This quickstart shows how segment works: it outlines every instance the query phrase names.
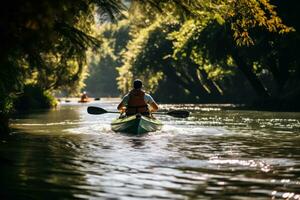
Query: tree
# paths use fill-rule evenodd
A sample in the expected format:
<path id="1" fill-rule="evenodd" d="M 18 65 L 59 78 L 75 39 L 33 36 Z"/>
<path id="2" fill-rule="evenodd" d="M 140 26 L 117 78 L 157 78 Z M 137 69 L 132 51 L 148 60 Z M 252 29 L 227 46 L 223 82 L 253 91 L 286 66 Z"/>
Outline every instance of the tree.
<path id="1" fill-rule="evenodd" d="M 100 97 L 114 96 L 115 97 L 120 95 L 117 84 L 116 80 L 117 76 L 117 72 L 116 68 L 122 64 L 121 54 L 125 49 L 130 37 L 129 34 L 129 22 L 126 18 L 117 23 L 111 24 L 104 24 L 99 27 L 97 32 L 99 33 L 97 37 L 101 39 L 103 44 L 101 49 L 97 56 L 93 55 L 91 57 L 91 61 L 89 67 L 89 76 L 85 82 L 86 86 L 85 89 L 92 95 Z"/>
<path id="2" fill-rule="evenodd" d="M 53 0 L 38 2 L 31 0 L 25 2 L 17 0 L 7 2 L 1 7 L 0 16 L 0 36 L 2 48 L 0 50 L 0 65 L 1 69 L 0 78 L 0 114 L 1 132 L 7 131 L 8 123 L 8 115 L 13 107 L 12 101 L 18 94 L 22 93 L 22 88 L 26 83 L 35 84 L 46 90 L 52 90 L 62 88 L 67 86 L 73 88 L 81 82 L 84 75 L 86 63 L 86 52 L 88 48 L 92 48 L 99 47 L 100 43 L 93 35 L 92 25 L 95 23 L 94 16 L 96 10 L 100 13 L 106 13 L 113 19 L 118 16 L 125 7 L 119 0 L 102 1 L 94 0 L 54 1 Z"/>
<path id="3" fill-rule="evenodd" d="M 138 74 L 134 74 L 135 69 L 139 69 L 139 74 L 153 77 L 161 70 L 167 76 L 171 77 L 185 89 L 189 90 L 197 96 L 209 93 L 209 96 L 226 94 L 230 91 L 228 83 L 239 80 L 241 72 L 260 99 L 274 98 L 273 79 L 276 79 L 278 87 L 288 78 L 288 69 L 281 65 L 277 59 L 271 59 L 275 56 L 281 57 L 278 50 L 286 37 L 293 34 L 294 28 L 285 25 L 275 11 L 275 7 L 268 0 L 234 1 L 166 1 L 157 1 L 153 0 L 147 4 L 135 4 L 135 12 L 143 13 L 142 17 L 134 19 L 135 25 L 132 29 L 132 34 L 136 35 L 128 45 L 129 52 L 124 54 L 124 64 L 121 69 L 119 85 L 126 91 L 131 78 Z M 166 20 L 170 24 L 175 23 L 179 28 L 168 30 Z M 155 5 L 160 12 L 154 13 L 151 5 Z M 240 85 L 248 85 L 244 83 L 234 83 L 233 86 Z M 156 24 L 158 23 L 164 24 L 163 28 Z M 160 20 L 162 15 L 166 21 Z"/>

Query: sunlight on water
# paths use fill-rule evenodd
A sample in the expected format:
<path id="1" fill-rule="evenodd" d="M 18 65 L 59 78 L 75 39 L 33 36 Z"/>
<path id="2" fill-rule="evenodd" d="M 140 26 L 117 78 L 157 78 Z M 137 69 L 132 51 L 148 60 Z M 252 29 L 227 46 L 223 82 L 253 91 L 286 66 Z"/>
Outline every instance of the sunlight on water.
<path id="1" fill-rule="evenodd" d="M 55 199 L 59 198 L 70 199 L 76 198 L 85 199 L 218 199 L 300 199 L 300 135 L 300 113 L 282 113 L 222 110 L 231 105 L 205 105 L 161 105 L 164 110 L 175 109 L 186 109 L 191 111 L 192 115 L 186 119 L 175 118 L 165 115 L 156 116 L 164 123 L 163 130 L 142 135 L 132 136 L 111 131 L 110 122 L 119 115 L 114 114 L 92 115 L 87 114 L 86 110 L 89 105 L 100 106 L 108 110 L 115 111 L 116 104 L 108 102 L 88 103 L 90 104 L 65 103 L 55 110 L 35 113 L 28 115 L 20 115 L 11 122 L 16 130 L 12 135 L 1 139 L 0 153 L 1 165 L 1 175 L 6 181 L 0 184 L 4 192 L 0 192 L 0 197 L 7 197 L 11 199 Z"/>

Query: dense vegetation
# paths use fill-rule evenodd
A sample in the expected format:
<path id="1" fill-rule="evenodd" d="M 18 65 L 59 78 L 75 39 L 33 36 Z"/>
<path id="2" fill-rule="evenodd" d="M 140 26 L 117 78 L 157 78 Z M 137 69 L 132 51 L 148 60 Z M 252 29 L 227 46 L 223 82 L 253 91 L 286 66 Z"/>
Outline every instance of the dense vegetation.
<path id="1" fill-rule="evenodd" d="M 133 39 L 129 41 L 123 59 L 123 64 L 119 70 L 119 85 L 124 93 L 128 90 L 128 86 L 132 81 L 131 77 L 142 77 L 147 82 L 148 88 L 163 100 L 170 101 L 176 96 L 178 100 L 186 101 L 185 97 L 194 102 L 212 102 L 251 103 L 269 109 L 295 109 L 297 105 L 296 100 L 299 95 L 299 59 L 297 55 L 299 41 L 297 13 L 299 9 L 298 3 L 291 1 L 277 2 L 277 8 L 268 1 L 258 0 L 260 1 L 214 1 L 198 1 L 189 2 L 182 1 L 180 5 L 170 3 L 166 6 L 160 7 L 165 15 L 155 15 L 146 4 L 136 4 L 133 10 L 138 13 L 143 13 L 140 19 L 134 18 L 134 23 L 131 29 Z M 275 11 L 279 10 L 279 16 Z"/>
<path id="2" fill-rule="evenodd" d="M 24 95 L 24 92 L 33 90 L 24 90 L 24 87 L 40 88 L 36 90 L 52 92 L 61 89 L 66 89 L 70 91 L 76 91 L 82 83 L 86 70 L 86 53 L 89 48 L 95 48 L 101 46 L 99 40 L 94 37 L 93 28 L 93 24 L 95 24 L 95 12 L 99 13 L 104 19 L 115 18 L 125 7 L 121 4 L 119 0 L 101 1 L 95 0 L 80 0 L 68 1 L 62 0 L 58 1 L 54 0 L 37 1 L 31 0 L 24 1 L 16 0 L 12 0 L 7 2 L 1 6 L 0 15 L 0 37 L 1 41 L 0 58 L 1 73 L 0 74 L 0 132 L 6 132 L 8 125 L 8 116 L 14 107 L 13 104 L 14 100 Z M 42 96 L 47 97 L 46 92 Z M 101 15 L 103 13 L 107 15 Z"/>
<path id="3" fill-rule="evenodd" d="M 205 0 L 197 1 L 152 1 L 144 2 L 136 1 L 131 4 L 128 24 L 129 28 L 124 29 L 124 23 L 119 26 L 101 26 L 106 34 L 101 34 L 108 42 L 107 52 L 112 53 L 115 58 L 109 65 L 113 67 L 117 66 L 118 76 L 116 77 L 115 71 L 105 74 L 117 79 L 119 88 L 122 94 L 126 93 L 131 87 L 132 79 L 138 77 L 143 79 L 146 84 L 146 89 L 154 94 L 160 102 L 184 102 L 215 103 L 219 102 L 228 103 L 247 103 L 257 108 L 291 110 L 300 109 L 296 99 L 299 99 L 299 60 L 298 55 L 299 41 L 297 13 L 300 5 L 294 1 L 272 1 L 262 0 L 240 1 L 209 1 Z M 105 59 L 98 61 L 94 66 L 101 68 L 107 67 L 107 55 Z M 123 39 L 122 44 L 115 47 L 119 39 Z M 127 45 L 124 45 L 124 38 L 127 39 Z M 128 38 L 124 30 L 130 33 Z M 96 75 L 100 78 L 100 72 Z"/>
<path id="4" fill-rule="evenodd" d="M 102 39 L 102 46 L 99 53 L 88 56 L 89 60 L 89 77 L 85 80 L 86 87 L 83 89 L 87 91 L 90 95 L 97 97 L 117 97 L 121 94 L 118 89 L 116 78 L 118 76 L 117 69 L 122 63 L 122 59 L 121 55 L 124 50 L 125 49 L 130 37 L 129 34 L 129 21 L 125 19 L 120 21 L 116 24 L 111 24 L 107 23 L 99 27 L 98 28 L 97 37 Z"/>
<path id="5" fill-rule="evenodd" d="M 299 109 L 298 99 L 300 94 L 299 73 L 299 22 L 298 17 L 299 3 L 291 0 L 281 1 L 257 0 L 197 0 L 193 1 L 177 0 L 145 0 L 126 2 L 127 7 L 119 0 L 87 0 L 61 1 L 49 0 L 38 2 L 31 0 L 25 1 L 13 0 L 2 6 L 0 16 L 0 35 L 2 48 L 0 54 L 0 116 L 1 132 L 7 131 L 9 114 L 14 108 L 25 109 L 23 102 L 45 101 L 40 107 L 52 106 L 51 93 L 58 91 L 77 92 L 84 86 L 83 82 L 88 73 L 86 57 L 90 57 L 91 61 L 86 89 L 97 95 L 106 95 L 113 96 L 118 94 L 114 79 L 117 79 L 118 88 L 122 94 L 130 90 L 132 81 L 136 77 L 142 78 L 146 84 L 146 89 L 153 93 L 160 101 L 171 102 L 212 102 L 255 103 L 256 107 L 262 107 L 272 109 Z M 116 19 L 121 16 L 123 21 L 113 25 L 94 26 L 101 22 Z M 128 9 L 128 17 L 122 13 Z M 38 99 L 30 99 L 35 93 Z M 90 51 L 98 52 L 87 56 Z M 98 84 L 100 88 L 93 87 Z"/>

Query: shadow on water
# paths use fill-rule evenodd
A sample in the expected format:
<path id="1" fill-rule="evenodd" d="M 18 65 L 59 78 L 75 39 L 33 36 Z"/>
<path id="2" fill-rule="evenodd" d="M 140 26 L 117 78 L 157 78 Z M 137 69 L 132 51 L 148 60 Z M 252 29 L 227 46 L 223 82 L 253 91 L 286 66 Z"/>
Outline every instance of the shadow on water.
<path id="1" fill-rule="evenodd" d="M 2 141 L 1 150 L 1 161 L 6 160 L 6 164 L 0 166 L 1 176 L 1 182 L 0 184 L 1 190 L 0 194 L 2 198 L 0 199 L 48 199 L 67 198 L 72 199 L 75 193 L 88 194 L 88 190 L 82 189 L 76 185 L 85 181 L 83 173 L 78 170 L 78 165 L 76 161 L 76 151 L 71 151 L 65 138 L 59 138 L 45 135 L 41 136 L 27 136 L 28 133 L 22 133 L 11 136 Z"/>
<path id="2" fill-rule="evenodd" d="M 42 110 L 36 111 L 29 113 L 22 113 L 15 117 L 12 123 L 15 124 L 14 131 L 11 135 L 1 139 L 1 146 L 0 150 L 1 158 L 1 164 L 0 169 L 1 173 L 0 194 L 1 199 L 49 199 L 66 198 L 70 199 L 74 198 L 74 194 L 78 193 L 87 194 L 86 190 L 79 187 L 71 180 L 76 180 L 77 184 L 84 181 L 84 175 L 77 169 L 76 158 L 76 151 L 70 149 L 70 145 L 68 137 L 61 136 L 56 133 L 60 132 L 65 127 L 72 127 L 80 118 L 76 109 L 63 109 L 59 112 L 52 110 L 48 111 Z"/>
<path id="3" fill-rule="evenodd" d="M 137 136 L 115 133 L 110 130 L 110 123 L 117 115 L 109 114 L 93 116 L 86 113 L 86 106 L 70 105 L 44 113 L 34 113 L 26 116 L 16 117 L 13 121 L 13 126 L 17 130 L 11 135 L 0 139 L 0 189 L 0 199 L 7 199 L 173 199 L 269 199 L 273 197 L 280 199 L 300 199 L 300 149 L 299 145 L 300 115 L 293 113 L 242 112 L 236 111 L 204 112 L 194 113 L 189 119 L 175 119 L 165 115 L 160 118 L 165 124 L 161 131 Z M 111 104 L 100 105 L 109 110 L 116 106 Z"/>
<path id="4" fill-rule="evenodd" d="M 129 140 L 132 144 L 132 148 L 139 148 L 144 146 L 145 144 L 145 143 L 144 139 L 138 138 L 132 138 L 134 139 L 129 139 Z"/>

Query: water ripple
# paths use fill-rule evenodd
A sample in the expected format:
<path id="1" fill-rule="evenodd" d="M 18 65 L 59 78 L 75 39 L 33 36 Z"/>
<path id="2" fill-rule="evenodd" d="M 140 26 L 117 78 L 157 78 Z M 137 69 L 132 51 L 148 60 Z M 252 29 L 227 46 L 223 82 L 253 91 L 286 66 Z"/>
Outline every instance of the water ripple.
<path id="1" fill-rule="evenodd" d="M 224 106 L 218 107 L 211 105 L 202 106 L 188 105 L 163 105 L 162 108 L 166 110 L 177 108 L 193 111 L 188 119 L 179 119 L 168 116 L 158 116 L 164 123 L 163 130 L 139 136 L 133 136 L 111 132 L 110 123 L 117 115 L 113 114 L 97 115 L 87 115 L 86 106 L 74 104 L 70 105 L 66 104 L 57 109 L 44 113 L 35 113 L 17 118 L 13 120 L 14 132 L 11 136 L 1 139 L 0 148 L 0 174 L 2 179 L 0 197 L 7 199 L 158 199 L 290 199 L 300 199 L 300 134 L 300 115 L 296 113 L 282 113 L 239 111 L 229 111 L 223 110 Z M 116 104 L 106 103 L 96 103 L 88 105 L 100 106 L 110 110 L 115 109 Z"/>

